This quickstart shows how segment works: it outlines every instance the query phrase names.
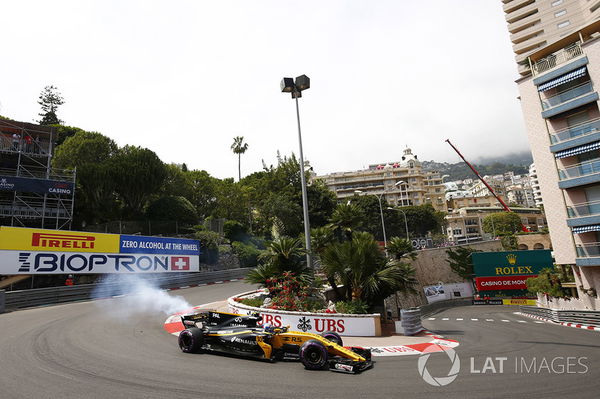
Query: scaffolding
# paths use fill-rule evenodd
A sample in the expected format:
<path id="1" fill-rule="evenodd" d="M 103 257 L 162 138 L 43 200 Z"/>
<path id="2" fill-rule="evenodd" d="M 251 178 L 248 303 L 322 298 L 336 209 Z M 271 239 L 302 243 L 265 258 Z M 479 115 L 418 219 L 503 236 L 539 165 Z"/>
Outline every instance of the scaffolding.
<path id="1" fill-rule="evenodd" d="M 57 229 L 70 229 L 72 224 L 76 173 L 72 170 L 53 169 L 51 163 L 54 146 L 58 137 L 56 129 L 50 126 L 43 126 L 22 122 L 0 119 L 0 224 L 21 227 L 31 227 Z"/>

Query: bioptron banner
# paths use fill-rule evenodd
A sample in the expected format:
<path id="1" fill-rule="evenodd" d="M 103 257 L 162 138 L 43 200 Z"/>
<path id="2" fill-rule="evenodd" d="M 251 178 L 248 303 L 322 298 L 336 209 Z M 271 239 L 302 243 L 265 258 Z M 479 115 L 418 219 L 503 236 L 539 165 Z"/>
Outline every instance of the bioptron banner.
<path id="1" fill-rule="evenodd" d="M 152 237 L 109 234 L 11 227 L 1 226 L 0 231 L 0 274 L 6 275 L 17 274 L 85 274 L 132 273 L 199 272 L 200 244 L 198 240 L 158 237 Z"/>

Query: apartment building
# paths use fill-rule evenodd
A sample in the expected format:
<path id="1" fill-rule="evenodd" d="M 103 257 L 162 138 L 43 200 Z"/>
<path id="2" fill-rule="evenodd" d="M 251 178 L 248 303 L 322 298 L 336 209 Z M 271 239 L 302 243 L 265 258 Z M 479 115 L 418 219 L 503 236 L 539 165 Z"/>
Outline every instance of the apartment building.
<path id="1" fill-rule="evenodd" d="M 339 201 L 351 197 L 358 193 L 364 195 L 375 195 L 385 200 L 391 206 L 404 206 L 430 204 L 437 210 L 446 212 L 445 188 L 442 182 L 442 178 L 438 172 L 424 170 L 416 154 L 413 154 L 411 148 L 406 148 L 400 160 L 396 161 L 369 165 L 368 169 L 353 171 L 339 172 L 313 177 L 324 182 L 330 190 L 334 191 Z"/>
<path id="2" fill-rule="evenodd" d="M 546 213 L 556 263 L 573 269 L 578 298 L 553 305 L 567 308 L 600 310 L 600 302 L 597 292 L 600 288 L 600 117 L 598 87 L 600 79 L 600 0 L 537 0 L 533 1 L 502 0 L 521 76 L 517 81 L 526 128 L 535 165 L 535 170 Z"/>
<path id="3" fill-rule="evenodd" d="M 526 207 L 536 207 L 533 191 L 529 183 L 521 183 L 519 184 L 514 184 L 506 186 L 506 197 L 508 201 L 509 206 L 516 205 Z"/>
<path id="4" fill-rule="evenodd" d="M 600 0 L 502 0 L 506 20 L 519 73 L 524 76 L 529 75 L 531 68 L 529 57 L 533 54 L 552 43 L 556 42 L 567 35 L 596 20 L 600 19 Z"/>
<path id="5" fill-rule="evenodd" d="M 536 207 L 542 207 L 543 203 L 540 186 L 535 165 L 535 163 L 532 163 L 529 168 L 529 173 L 530 183 L 533 194 L 534 202 Z"/>

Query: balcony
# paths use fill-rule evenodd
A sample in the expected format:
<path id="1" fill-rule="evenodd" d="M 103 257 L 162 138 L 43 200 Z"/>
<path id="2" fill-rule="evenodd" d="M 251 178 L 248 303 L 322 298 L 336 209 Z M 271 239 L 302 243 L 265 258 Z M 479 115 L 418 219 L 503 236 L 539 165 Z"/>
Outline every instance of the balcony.
<path id="1" fill-rule="evenodd" d="M 546 99 L 542 99 L 542 108 L 545 110 L 552 108 L 582 96 L 593 91 L 592 82 L 587 82 L 582 84 L 565 91 L 559 93 Z"/>
<path id="2" fill-rule="evenodd" d="M 590 135 L 596 133 L 600 133 L 600 118 L 596 118 L 598 119 L 591 120 L 556 132 L 550 135 L 551 143 L 556 144 L 570 140 L 575 138 L 579 138 Z"/>
<path id="3" fill-rule="evenodd" d="M 559 188 L 564 189 L 600 182 L 600 158 L 595 159 L 571 166 L 564 169 L 559 169 Z"/>
<path id="4" fill-rule="evenodd" d="M 533 65 L 533 75 L 536 76 L 565 63 L 584 54 L 582 49 L 579 43 L 575 43 L 558 51 L 540 60 Z"/>
<path id="5" fill-rule="evenodd" d="M 582 203 L 572 205 L 567 207 L 567 213 L 568 217 L 567 224 L 570 227 L 594 225 L 595 224 L 600 224 L 600 201 L 594 201 L 590 202 Z"/>
<path id="6" fill-rule="evenodd" d="M 576 244 L 576 251 L 577 255 L 576 264 L 578 266 L 600 266 L 600 243 L 596 242 L 580 244 Z"/>
<path id="7" fill-rule="evenodd" d="M 510 1 L 504 4 L 503 9 L 504 13 L 510 13 L 516 10 L 517 9 L 524 7 L 522 6 L 528 5 L 535 2 L 535 0 L 513 0 L 515 1 Z"/>
<path id="8" fill-rule="evenodd" d="M 505 19 L 508 24 L 511 24 L 519 21 L 538 12 L 537 4 L 535 2 L 517 9 L 513 11 L 505 14 Z"/>

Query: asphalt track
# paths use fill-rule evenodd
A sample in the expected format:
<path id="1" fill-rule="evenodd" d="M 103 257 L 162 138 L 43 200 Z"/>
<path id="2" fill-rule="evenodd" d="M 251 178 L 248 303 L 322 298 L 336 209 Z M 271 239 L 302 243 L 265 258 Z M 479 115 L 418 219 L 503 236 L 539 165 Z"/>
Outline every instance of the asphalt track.
<path id="1" fill-rule="evenodd" d="M 600 398 L 600 333 L 542 323 L 514 314 L 515 308 L 499 306 L 475 306 L 450 309 L 432 316 L 435 320 L 425 320 L 424 325 L 429 329 L 461 343 L 456 349 L 461 361 L 461 372 L 451 384 L 440 387 L 432 386 L 423 381 L 417 369 L 418 356 L 378 357 L 374 368 L 359 375 L 348 375 L 322 371 L 307 371 L 300 364 L 292 362 L 271 363 L 215 355 L 184 354 L 177 347 L 176 338 L 163 331 L 164 314 L 140 316 L 127 320 L 112 319 L 92 301 L 25 310 L 0 315 L 0 398 L 323 398 L 556 398 L 561 397 Z M 247 284 L 237 282 L 175 291 L 170 294 L 183 296 L 192 304 L 197 305 L 223 299 L 231 294 L 248 290 Z M 445 377 L 452 366 L 446 353 L 431 354 L 425 366 L 433 377 Z M 501 374 L 498 361 L 493 360 L 496 373 L 492 373 L 489 363 L 485 374 L 472 372 L 483 370 L 487 357 L 507 357 Z M 118 310 L 121 299 L 109 299 L 101 302 Z M 554 370 L 543 368 L 543 358 L 549 364 L 555 359 Z M 515 361 L 526 364 L 525 370 L 515 365 Z M 560 364 L 570 367 L 561 373 Z M 535 358 L 536 366 L 530 367 Z"/>

